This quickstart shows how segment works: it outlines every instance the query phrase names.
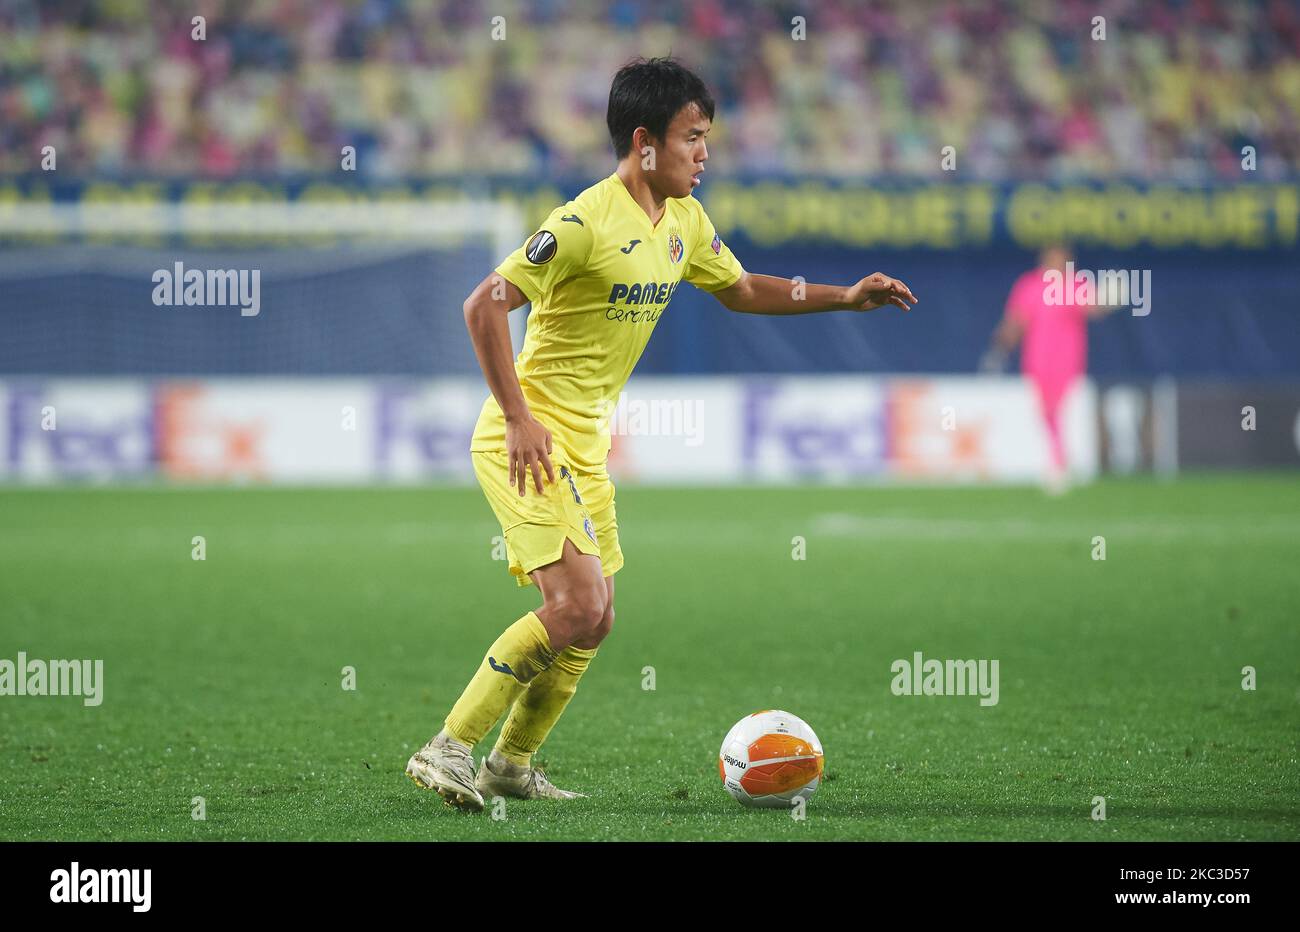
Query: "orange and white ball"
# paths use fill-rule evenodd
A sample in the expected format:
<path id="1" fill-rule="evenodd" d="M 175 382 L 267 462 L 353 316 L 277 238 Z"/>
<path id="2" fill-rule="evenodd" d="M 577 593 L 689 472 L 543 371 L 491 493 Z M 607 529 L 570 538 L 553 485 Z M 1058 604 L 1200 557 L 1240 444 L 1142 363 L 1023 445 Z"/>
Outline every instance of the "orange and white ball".
<path id="1" fill-rule="evenodd" d="M 798 717 L 780 710 L 764 710 L 745 717 L 735 724 L 724 739 L 719 756 L 719 771 L 725 788 L 740 804 L 756 807 L 789 808 L 797 798 L 808 799 L 818 787 L 825 766 L 821 744 L 812 729 Z"/>

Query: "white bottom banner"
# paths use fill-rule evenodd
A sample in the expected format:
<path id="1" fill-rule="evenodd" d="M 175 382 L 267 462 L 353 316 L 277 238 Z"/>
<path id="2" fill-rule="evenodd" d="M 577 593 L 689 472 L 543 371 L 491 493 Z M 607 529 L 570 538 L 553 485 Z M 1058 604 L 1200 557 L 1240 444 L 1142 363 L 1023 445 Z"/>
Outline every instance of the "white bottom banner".
<path id="1" fill-rule="evenodd" d="M 0 381 L 5 425 L 0 437 L 0 480 L 27 482 L 166 480 L 184 482 L 354 483 L 474 482 L 467 448 L 486 389 L 478 379 L 410 380 L 328 379 L 255 379 L 80 380 L 51 378 Z M 1051 462 L 1044 416 L 1032 386 L 1018 378 L 952 377 L 827 376 L 821 377 L 721 377 L 632 379 L 603 426 L 611 435 L 610 471 L 617 481 L 654 483 L 943 482 L 1025 482 L 1043 479 Z M 1092 383 L 1082 379 L 1063 402 L 1060 422 L 1070 472 L 1075 480 L 1091 478 L 1097 470 L 1096 399 Z"/>

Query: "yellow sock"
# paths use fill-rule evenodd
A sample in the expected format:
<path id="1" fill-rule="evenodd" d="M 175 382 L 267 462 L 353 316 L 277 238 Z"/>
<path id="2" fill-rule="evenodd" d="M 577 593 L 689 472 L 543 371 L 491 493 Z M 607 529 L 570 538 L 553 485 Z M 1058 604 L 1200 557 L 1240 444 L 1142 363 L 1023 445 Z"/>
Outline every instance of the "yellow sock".
<path id="1" fill-rule="evenodd" d="M 472 747 L 493 727 L 500 717 L 538 675 L 543 673 L 556 659 L 547 632 L 536 614 L 530 611 L 504 631 L 489 649 L 479 668 L 445 720 L 444 731 L 452 737 Z"/>
<path id="2" fill-rule="evenodd" d="M 513 763 L 530 767 L 531 756 L 543 743 L 576 691 L 578 681 L 597 652 L 597 648 L 583 649 L 571 646 L 561 652 L 549 669 L 532 681 L 515 703 L 497 741 L 496 750 Z"/>

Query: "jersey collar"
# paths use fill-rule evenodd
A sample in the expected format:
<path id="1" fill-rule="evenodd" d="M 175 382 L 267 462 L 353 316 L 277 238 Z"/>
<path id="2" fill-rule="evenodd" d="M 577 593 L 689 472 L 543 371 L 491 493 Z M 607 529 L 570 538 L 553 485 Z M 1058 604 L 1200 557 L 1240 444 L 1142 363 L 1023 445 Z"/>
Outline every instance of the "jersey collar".
<path id="1" fill-rule="evenodd" d="M 668 200 L 665 201 L 663 213 L 661 215 L 659 223 L 655 224 L 651 222 L 649 216 L 641 205 L 635 201 L 618 174 L 615 172 L 610 175 L 612 182 L 621 193 L 640 220 L 652 233 L 657 232 L 658 225 L 662 224 L 668 213 Z"/>

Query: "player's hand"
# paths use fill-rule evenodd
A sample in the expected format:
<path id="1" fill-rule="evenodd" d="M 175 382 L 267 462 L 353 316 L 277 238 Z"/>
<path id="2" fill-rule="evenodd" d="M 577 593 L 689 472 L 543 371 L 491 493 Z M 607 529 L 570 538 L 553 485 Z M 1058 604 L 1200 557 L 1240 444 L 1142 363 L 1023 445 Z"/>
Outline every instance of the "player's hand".
<path id="1" fill-rule="evenodd" d="M 979 358 L 978 371 L 983 374 L 1003 374 L 1008 354 L 1006 350 L 999 346 L 993 345 Z"/>
<path id="2" fill-rule="evenodd" d="M 917 300 L 908 287 L 898 280 L 877 272 L 861 280 L 847 290 L 846 301 L 851 309 L 861 311 L 868 311 L 890 304 L 897 306 L 906 311 L 911 309 L 908 302 L 915 304 Z"/>
<path id="3" fill-rule="evenodd" d="M 506 445 L 509 464 L 509 481 L 511 485 L 517 486 L 520 496 L 524 496 L 527 475 L 531 471 L 538 494 L 544 494 L 541 476 L 542 467 L 552 484 L 557 480 L 549 456 L 552 450 L 551 432 L 529 414 L 521 420 L 508 421 L 506 427 Z"/>

